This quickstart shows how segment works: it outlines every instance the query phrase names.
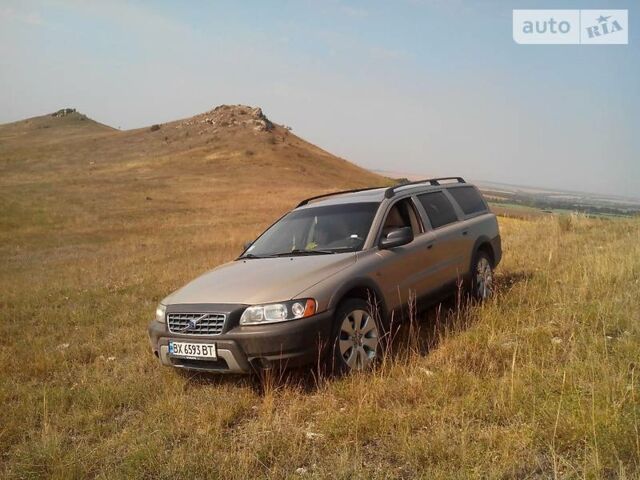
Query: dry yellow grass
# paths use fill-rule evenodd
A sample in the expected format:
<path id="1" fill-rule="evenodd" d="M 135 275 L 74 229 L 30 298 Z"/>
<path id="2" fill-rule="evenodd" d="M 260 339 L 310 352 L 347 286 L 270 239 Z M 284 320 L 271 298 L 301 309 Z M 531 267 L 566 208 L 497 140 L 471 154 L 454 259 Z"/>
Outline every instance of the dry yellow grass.
<path id="1" fill-rule="evenodd" d="M 0 290 L 0 321 L 5 337 L 0 354 L 0 477 L 218 478 L 286 477 L 386 478 L 595 478 L 606 477 L 637 478 L 640 473 L 640 391 L 638 385 L 640 349 L 640 223 L 636 220 L 603 220 L 582 218 L 501 219 L 505 256 L 499 271 L 499 293 L 490 303 L 469 309 L 432 311 L 411 326 L 419 335 L 400 334 L 389 357 L 373 372 L 337 380 L 318 379 L 308 373 L 269 379 L 262 385 L 245 377 L 185 376 L 159 366 L 149 351 L 145 328 L 160 297 L 202 272 L 235 256 L 244 242 L 303 197 L 331 189 L 385 182 L 290 136 L 289 143 L 237 130 L 211 140 L 179 138 L 167 146 L 153 131 L 76 133 L 67 142 L 31 142 L 29 133 L 17 140 L 0 127 Z"/>

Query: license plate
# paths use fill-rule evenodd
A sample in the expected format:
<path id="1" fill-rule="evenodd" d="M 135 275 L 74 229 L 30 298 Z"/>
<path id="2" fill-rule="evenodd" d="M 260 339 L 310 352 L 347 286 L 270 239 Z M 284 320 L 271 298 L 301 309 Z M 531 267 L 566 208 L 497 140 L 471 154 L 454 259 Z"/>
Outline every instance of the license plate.
<path id="1" fill-rule="evenodd" d="M 176 357 L 179 357 L 195 359 L 217 359 L 216 344 L 211 344 L 193 343 L 169 341 L 169 354 Z"/>

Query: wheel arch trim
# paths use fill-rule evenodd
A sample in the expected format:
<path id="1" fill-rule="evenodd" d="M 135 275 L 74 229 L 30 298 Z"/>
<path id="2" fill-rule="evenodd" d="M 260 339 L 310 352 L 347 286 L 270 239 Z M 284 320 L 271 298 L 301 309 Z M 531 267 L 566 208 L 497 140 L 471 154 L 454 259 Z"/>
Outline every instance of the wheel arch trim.
<path id="1" fill-rule="evenodd" d="M 384 317 L 387 313 L 387 307 L 385 299 L 378 284 L 370 278 L 363 277 L 351 279 L 340 286 L 331 297 L 328 305 L 329 309 L 335 309 L 345 298 L 350 298 L 348 294 L 350 292 L 359 289 L 363 289 L 372 291 L 376 298 L 377 303 L 380 309 L 380 314 Z M 353 298 L 364 298 L 362 296 Z"/>
<path id="2" fill-rule="evenodd" d="M 469 267 L 469 273 L 473 272 L 474 263 L 478 252 L 482 249 L 486 249 L 491 258 L 492 268 L 495 264 L 496 254 L 490 238 L 486 235 L 482 235 L 477 238 L 475 242 L 472 250 L 472 254 Z"/>

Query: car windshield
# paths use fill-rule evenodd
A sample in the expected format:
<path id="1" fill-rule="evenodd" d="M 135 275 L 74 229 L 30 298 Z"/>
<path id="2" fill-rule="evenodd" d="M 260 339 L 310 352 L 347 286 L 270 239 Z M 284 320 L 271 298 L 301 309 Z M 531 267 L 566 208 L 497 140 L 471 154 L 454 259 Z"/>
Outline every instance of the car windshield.
<path id="1" fill-rule="evenodd" d="M 318 207 L 295 210 L 284 216 L 264 233 L 247 249 L 242 258 L 258 258 L 276 256 L 326 254 L 361 250 L 368 233 L 379 203 L 354 203 Z"/>

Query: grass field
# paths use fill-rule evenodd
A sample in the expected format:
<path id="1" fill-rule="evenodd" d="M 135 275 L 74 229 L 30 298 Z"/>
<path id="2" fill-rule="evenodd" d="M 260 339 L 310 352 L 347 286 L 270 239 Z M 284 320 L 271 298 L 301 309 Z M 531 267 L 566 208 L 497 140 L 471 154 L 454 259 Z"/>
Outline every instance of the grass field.
<path id="1" fill-rule="evenodd" d="M 57 145 L 4 136 L 0 129 L 0 320 L 5 340 L 0 351 L 0 474 L 2 478 L 315 478 L 638 478 L 640 474 L 640 221 L 577 217 L 500 218 L 505 258 L 498 270 L 498 294 L 487 304 L 470 308 L 432 310 L 405 327 L 385 361 L 374 371 L 337 380 L 296 372 L 286 378 L 255 379 L 229 376 L 185 376 L 158 365 L 147 344 L 146 327 L 158 300 L 196 275 L 239 254 L 240 246 L 303 197 L 323 191 L 384 181 L 294 140 L 273 143 L 270 136 L 243 138 L 243 151 L 232 150 L 239 137 L 186 138 L 161 148 L 151 132 L 94 132 Z"/>

